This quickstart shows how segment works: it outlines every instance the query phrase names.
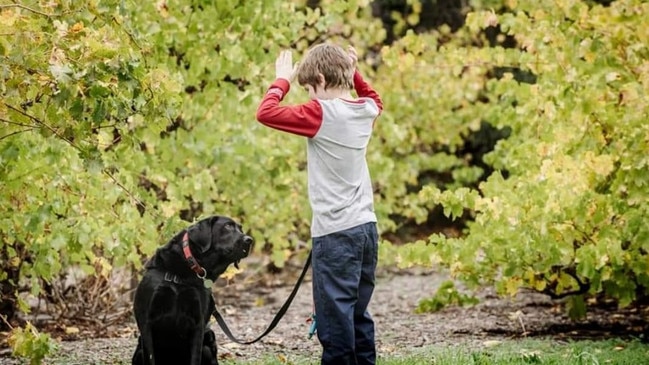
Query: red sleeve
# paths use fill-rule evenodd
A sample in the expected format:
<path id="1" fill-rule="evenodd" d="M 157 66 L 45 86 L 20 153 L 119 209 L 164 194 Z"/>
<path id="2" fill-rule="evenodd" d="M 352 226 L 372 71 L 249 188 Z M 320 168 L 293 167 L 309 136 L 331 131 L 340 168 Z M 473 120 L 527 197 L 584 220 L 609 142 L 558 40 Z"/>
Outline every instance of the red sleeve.
<path id="1" fill-rule="evenodd" d="M 268 90 L 257 110 L 256 117 L 259 122 L 272 128 L 291 133 L 311 138 L 316 135 L 322 123 L 323 118 L 323 114 L 321 106 L 317 101 L 313 100 L 307 103 L 293 106 L 280 106 L 279 104 L 290 89 L 290 83 L 284 79 L 277 79 Z"/>
<path id="2" fill-rule="evenodd" d="M 379 95 L 363 78 L 359 71 L 357 69 L 354 74 L 354 78 L 353 79 L 354 83 L 354 87 L 358 97 L 366 97 L 370 98 L 374 100 L 379 110 L 379 113 L 381 113 L 383 109 L 383 105 Z"/>

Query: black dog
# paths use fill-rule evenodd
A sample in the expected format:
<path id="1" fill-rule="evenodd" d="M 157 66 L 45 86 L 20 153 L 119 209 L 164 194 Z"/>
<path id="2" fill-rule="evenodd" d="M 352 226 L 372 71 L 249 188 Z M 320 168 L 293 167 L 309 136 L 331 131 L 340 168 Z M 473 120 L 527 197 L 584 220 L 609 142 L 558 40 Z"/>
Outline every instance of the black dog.
<path id="1" fill-rule="evenodd" d="M 132 361 L 132 365 L 218 365 L 215 337 L 208 324 L 215 305 L 210 286 L 227 268 L 231 263 L 237 266 L 240 260 L 248 255 L 254 242 L 252 238 L 242 232 L 240 225 L 228 217 L 213 216 L 202 220 L 176 235 L 164 246 L 160 247 L 145 266 L 146 271 L 136 290 L 134 300 L 134 313 L 140 335 Z"/>

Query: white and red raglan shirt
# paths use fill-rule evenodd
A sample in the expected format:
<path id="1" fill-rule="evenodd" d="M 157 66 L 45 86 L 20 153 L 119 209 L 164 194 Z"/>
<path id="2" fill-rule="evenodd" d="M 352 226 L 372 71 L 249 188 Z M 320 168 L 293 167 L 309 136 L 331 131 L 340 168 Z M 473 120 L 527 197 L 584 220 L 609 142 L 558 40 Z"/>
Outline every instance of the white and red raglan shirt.
<path id="1" fill-rule="evenodd" d="M 258 121 L 269 127 L 301 136 L 307 137 L 307 159 L 308 193 L 313 215 L 311 229 L 312 237 L 317 237 L 340 231 L 370 222 L 376 222 L 373 200 L 373 191 L 369 171 L 366 160 L 366 151 L 375 120 L 382 111 L 382 100 L 356 70 L 354 77 L 354 88 L 359 98 L 352 100 L 337 99 L 325 100 L 312 100 L 304 104 L 289 106 L 279 106 L 281 102 L 290 89 L 290 83 L 284 79 L 278 79 L 271 85 L 258 108 L 256 116 Z"/>

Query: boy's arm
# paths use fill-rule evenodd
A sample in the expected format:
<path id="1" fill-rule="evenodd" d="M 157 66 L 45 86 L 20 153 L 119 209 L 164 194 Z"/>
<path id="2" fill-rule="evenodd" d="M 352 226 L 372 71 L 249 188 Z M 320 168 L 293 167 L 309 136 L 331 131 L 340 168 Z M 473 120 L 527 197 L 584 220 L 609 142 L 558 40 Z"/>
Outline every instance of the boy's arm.
<path id="1" fill-rule="evenodd" d="M 379 110 L 379 115 L 383 109 L 383 105 L 379 95 L 363 78 L 359 71 L 357 69 L 354 74 L 353 83 L 354 81 L 354 87 L 356 92 L 359 97 L 367 97 L 373 99 L 377 106 Z"/>
<path id="2" fill-rule="evenodd" d="M 311 138 L 316 135 L 322 123 L 322 110 L 321 106 L 317 101 L 313 100 L 307 103 L 293 106 L 280 106 L 279 104 L 290 89 L 290 83 L 286 80 L 282 78 L 278 78 L 270 87 L 257 109 L 256 118 L 259 122 L 267 126 L 283 131 Z"/>

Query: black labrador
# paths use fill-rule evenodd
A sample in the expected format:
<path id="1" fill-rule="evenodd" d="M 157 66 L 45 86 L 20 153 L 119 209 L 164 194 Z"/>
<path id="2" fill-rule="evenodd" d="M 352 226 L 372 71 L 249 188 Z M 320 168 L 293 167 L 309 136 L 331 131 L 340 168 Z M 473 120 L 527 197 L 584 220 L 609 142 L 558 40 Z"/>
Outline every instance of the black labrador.
<path id="1" fill-rule="evenodd" d="M 238 267 L 239 261 L 248 255 L 254 242 L 251 237 L 243 233 L 240 225 L 230 218 L 222 216 L 213 216 L 202 220 L 175 235 L 168 243 L 158 249 L 152 258 L 146 263 L 143 277 L 136 289 L 134 300 L 134 314 L 140 334 L 135 352 L 132 359 L 132 365 L 218 365 L 215 335 L 209 327 L 209 319 L 215 308 L 210 285 L 232 264 Z"/>

